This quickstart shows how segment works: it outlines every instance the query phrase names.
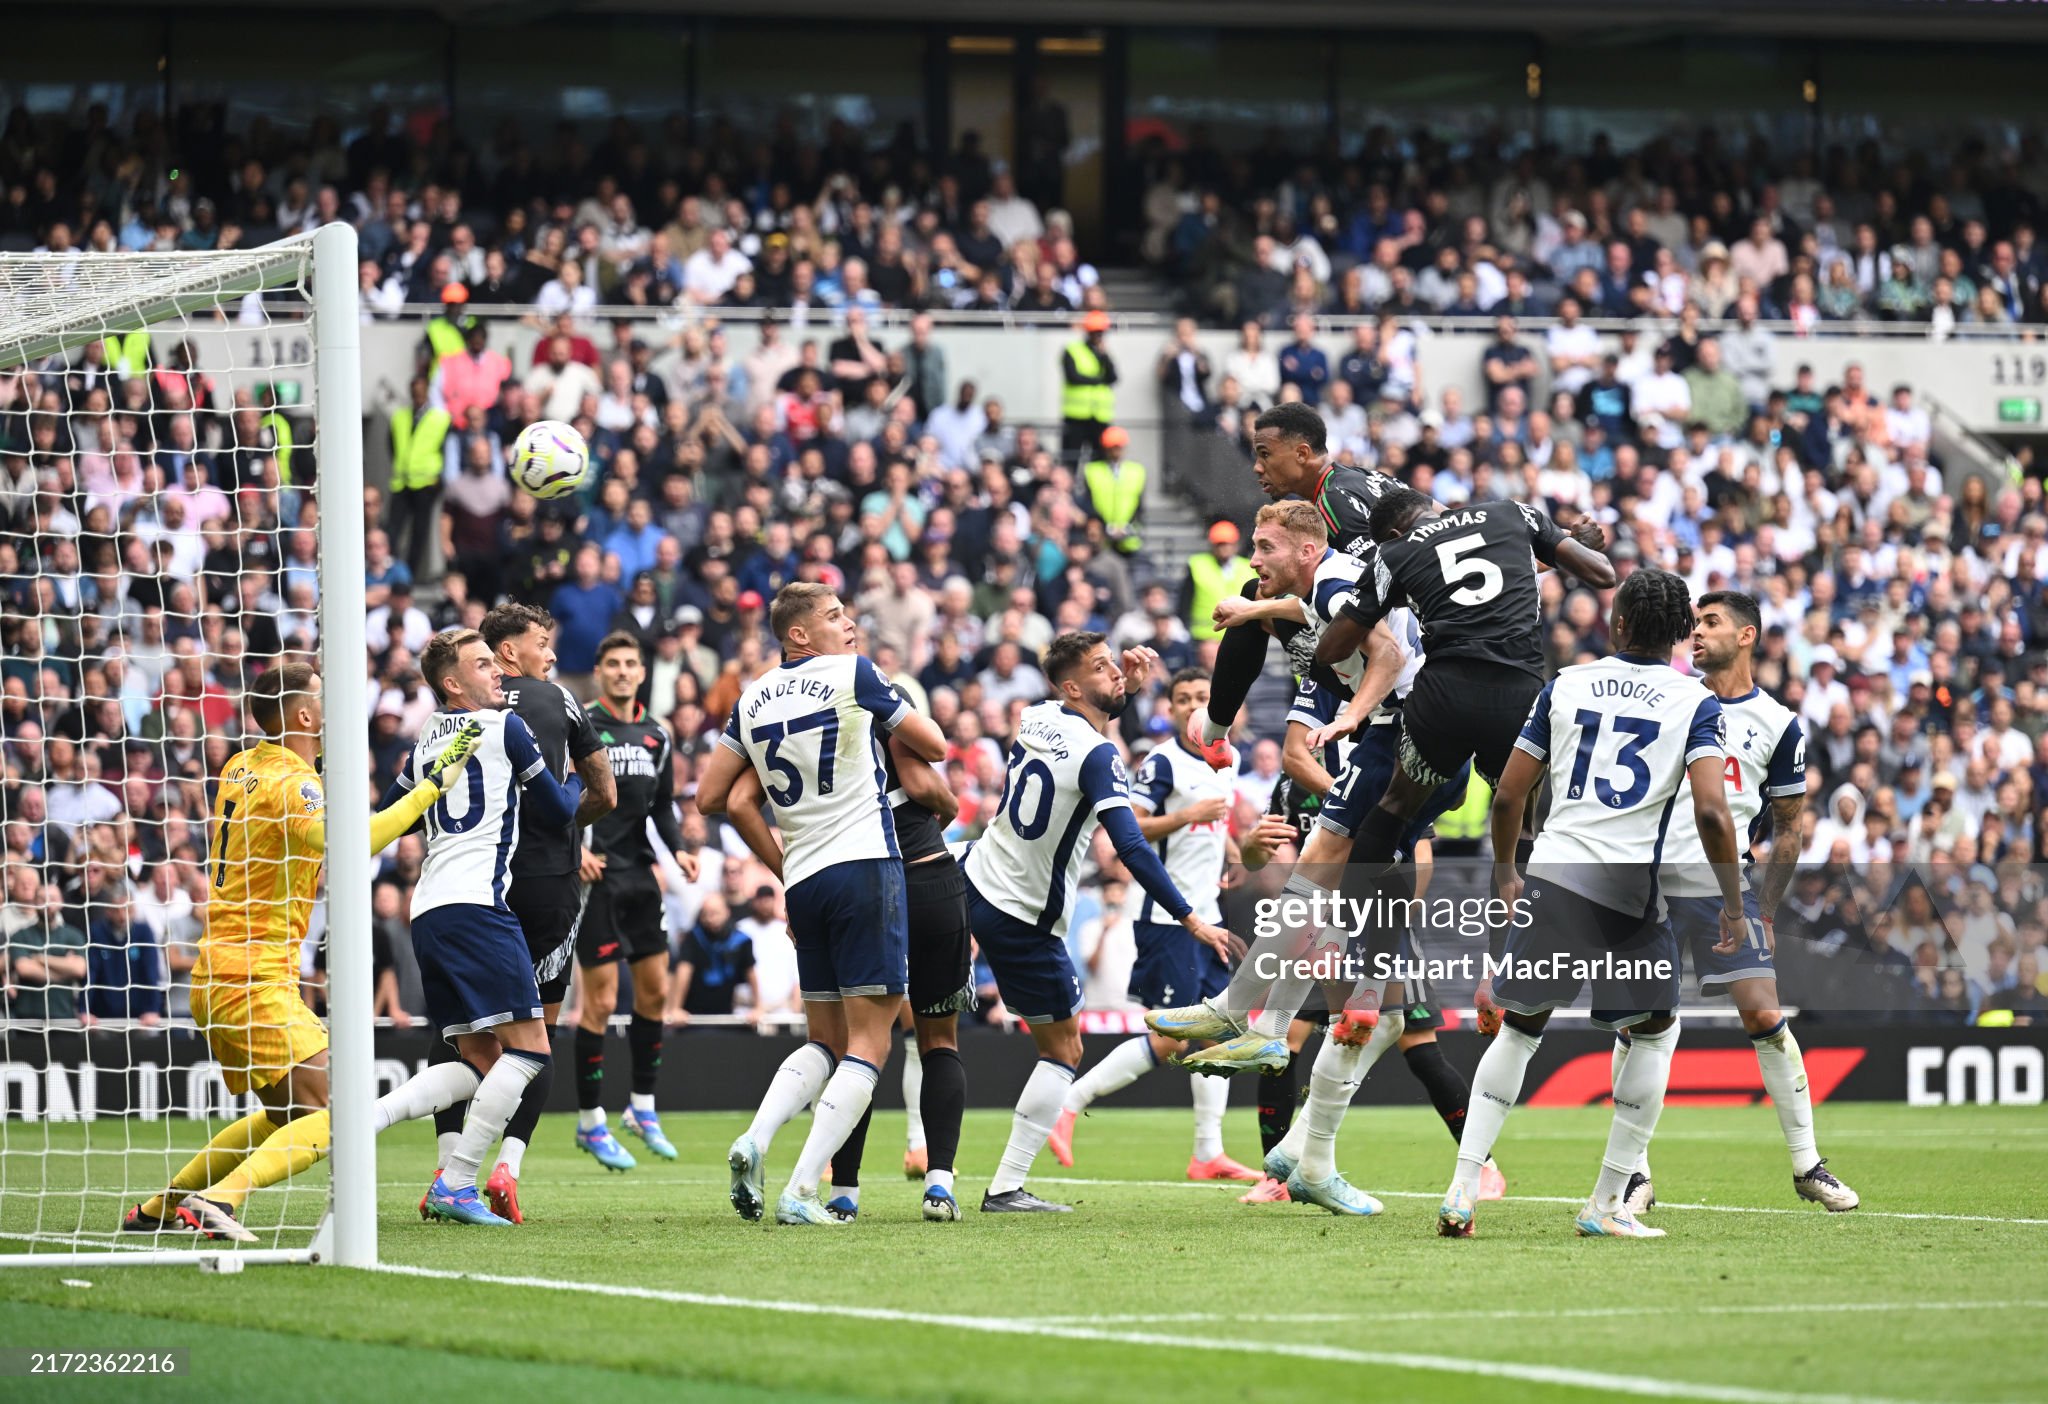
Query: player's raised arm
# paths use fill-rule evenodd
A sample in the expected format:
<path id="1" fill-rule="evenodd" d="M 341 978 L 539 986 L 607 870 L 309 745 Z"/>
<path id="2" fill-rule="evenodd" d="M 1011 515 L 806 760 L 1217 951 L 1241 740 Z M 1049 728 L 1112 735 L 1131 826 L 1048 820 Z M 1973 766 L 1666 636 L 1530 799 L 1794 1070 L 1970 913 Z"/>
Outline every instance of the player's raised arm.
<path id="1" fill-rule="evenodd" d="M 1582 540 L 1576 529 L 1568 535 L 1551 517 L 1523 503 L 1521 510 L 1530 527 L 1532 550 L 1540 563 L 1555 567 L 1598 589 L 1614 588 L 1618 577 L 1612 562 L 1602 551 Z M 1589 536 L 1604 538 L 1604 531 L 1594 522 Z"/>
<path id="2" fill-rule="evenodd" d="M 565 783 L 557 782 L 549 770 L 530 729 L 516 713 L 506 714 L 504 726 L 504 744 L 508 758 L 529 802 L 535 805 L 538 814 L 549 823 L 567 826 L 576 815 L 583 793 L 583 783 L 580 775 L 572 775 Z"/>
<path id="3" fill-rule="evenodd" d="M 1366 664 L 1359 686 L 1334 720 L 1307 733 L 1305 741 L 1311 751 L 1355 732 L 1395 688 L 1406 663 L 1406 658 L 1387 623 L 1383 620 L 1374 625 L 1364 648 Z M 1293 729 L 1290 725 L 1288 743 L 1293 744 Z"/>
<path id="4" fill-rule="evenodd" d="M 896 737 L 901 739 L 912 753 L 929 762 L 943 761 L 946 751 L 946 741 L 943 733 L 935 722 L 917 711 L 879 672 L 865 656 L 857 656 L 855 667 L 855 700 Z"/>
<path id="5" fill-rule="evenodd" d="M 418 826 L 428 808 L 444 793 L 449 781 L 467 763 L 483 730 L 480 724 L 471 722 L 458 729 L 426 768 L 421 780 L 415 782 L 402 770 L 371 819 L 371 851 L 375 854 Z M 322 831 L 320 851 L 324 851 L 324 824 L 318 826 Z"/>

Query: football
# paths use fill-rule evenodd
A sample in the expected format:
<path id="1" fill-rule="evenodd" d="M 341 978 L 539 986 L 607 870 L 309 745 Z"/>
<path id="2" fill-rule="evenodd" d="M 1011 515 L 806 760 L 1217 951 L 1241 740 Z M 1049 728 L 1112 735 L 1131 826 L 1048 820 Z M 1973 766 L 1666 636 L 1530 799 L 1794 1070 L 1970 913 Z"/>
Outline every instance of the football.
<path id="1" fill-rule="evenodd" d="M 583 485 L 589 470 L 590 457 L 587 443 L 579 432 L 565 421 L 545 420 L 530 424 L 519 436 L 513 448 L 510 471 L 515 484 L 538 499 L 553 499 L 567 495 Z"/>

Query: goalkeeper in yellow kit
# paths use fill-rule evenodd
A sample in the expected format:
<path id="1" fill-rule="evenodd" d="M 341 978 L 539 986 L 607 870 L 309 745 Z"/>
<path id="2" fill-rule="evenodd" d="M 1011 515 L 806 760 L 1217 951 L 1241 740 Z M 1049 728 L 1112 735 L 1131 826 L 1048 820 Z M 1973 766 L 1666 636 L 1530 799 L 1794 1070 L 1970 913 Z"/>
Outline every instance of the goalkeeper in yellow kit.
<path id="1" fill-rule="evenodd" d="M 315 763 L 322 726 L 322 680 L 309 664 L 287 661 L 256 679 L 246 695 L 249 714 L 267 738 L 234 756 L 221 771 L 211 827 L 205 931 L 192 977 L 191 1009 L 231 1093 L 253 1092 L 263 1107 L 224 1128 L 174 1176 L 167 1190 L 128 1210 L 121 1228 L 140 1234 L 188 1228 L 214 1240 L 254 1241 L 237 1219 L 249 1193 L 308 1168 L 325 1156 L 330 1145 L 327 1031 L 298 993 L 300 950 L 308 929 L 326 841 L 325 793 Z M 478 729 L 466 728 L 449 740 L 420 784 L 393 806 L 372 816 L 371 845 L 374 853 L 407 831 L 440 795 L 446 780 L 467 761 Z"/>

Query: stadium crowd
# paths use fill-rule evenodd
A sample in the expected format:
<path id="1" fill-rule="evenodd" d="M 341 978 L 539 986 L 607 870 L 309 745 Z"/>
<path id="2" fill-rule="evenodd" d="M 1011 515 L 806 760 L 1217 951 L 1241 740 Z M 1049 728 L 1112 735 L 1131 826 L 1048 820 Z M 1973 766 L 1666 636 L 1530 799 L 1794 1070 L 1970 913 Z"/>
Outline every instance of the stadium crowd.
<path id="1" fill-rule="evenodd" d="M 622 627 L 645 642 L 649 706 L 672 730 L 682 800 L 739 691 L 777 659 L 766 604 L 793 579 L 832 583 L 859 611 L 868 655 L 942 725 L 961 839 L 978 832 L 1020 709 L 1046 694 L 1037 653 L 1058 631 L 1088 627 L 1159 650 L 1166 673 L 1213 650 L 1189 566 L 1241 584 L 1241 523 L 1215 523 L 1206 565 L 1158 559 L 1055 428 L 1010 422 L 997 396 L 947 374 L 944 331 L 925 318 L 885 336 L 863 309 L 932 299 L 939 250 L 1010 205 L 993 165 L 983 186 L 942 164 L 909 218 L 832 190 L 897 168 L 850 151 L 804 181 L 730 182 L 699 151 L 690 194 L 675 173 L 596 177 L 572 199 L 524 198 L 559 182 L 527 158 L 441 180 L 432 153 L 388 132 L 279 159 L 235 140 L 152 196 L 141 146 L 88 130 L 65 169 L 121 178 L 56 184 L 33 131 L 10 122 L 0 149 L 5 205 L 53 249 L 58 218 L 89 197 L 86 244 L 215 246 L 222 197 L 243 237 L 343 216 L 362 225 L 365 302 L 436 302 L 460 277 L 469 300 L 526 304 L 547 329 L 529 365 L 515 366 L 456 298 L 428 329 L 408 403 L 371 431 L 391 436 L 393 478 L 365 500 L 373 763 L 381 791 L 433 707 L 415 662 L 430 635 L 511 596 L 552 610 L 561 680 L 588 695 L 597 640 Z M 1996 485 L 1944 471 L 1910 387 L 1869 386 L 1858 366 L 1822 361 L 1775 385 L 1764 313 L 1781 274 L 1712 308 L 1693 295 L 1647 307 L 1615 343 L 1593 333 L 1571 299 L 1539 338 L 1502 314 L 1476 397 L 1420 383 L 1408 305 L 1396 300 L 1336 347 L 1304 315 L 1270 347 L 1255 324 L 1219 366 L 1179 327 L 1156 363 L 1160 404 L 1240 443 L 1262 407 L 1298 397 L 1321 409 L 1334 457 L 1378 466 L 1446 502 L 1507 496 L 1602 521 L 1621 572 L 1647 562 L 1762 602 L 1759 683 L 1801 713 L 1809 738 L 1808 877 L 1791 897 L 1819 938 L 1893 982 L 1882 1006 L 1951 1021 L 2047 1007 L 2048 890 L 2038 876 L 2048 833 L 2048 512 L 2037 477 Z M 174 1018 L 205 900 L 210 779 L 245 736 L 238 694 L 272 657 L 317 646 L 319 510 L 310 427 L 293 408 L 219 390 L 160 335 L 153 349 L 101 343 L 0 378 L 0 712 L 8 1013 L 19 1019 Z M 673 1017 L 794 1009 L 795 973 L 773 887 L 730 832 L 685 810 L 685 834 L 705 858 L 697 882 L 667 884 L 679 979 Z M 1678 187 L 1703 208 L 1661 252 L 1726 225 L 1725 192 L 1706 148 L 1672 167 L 1670 153 L 1503 170 L 1539 228 L 1554 188 L 1633 221 Z M 581 495 L 546 504 L 511 489 L 503 456 L 522 426 L 542 417 L 574 421 L 598 460 Z M 373 900 L 381 1014 L 408 1017 L 403 910 L 421 849 L 408 838 L 383 855 Z M 805 267 L 829 326 L 720 327 L 714 310 L 765 263 Z M 1117 866 L 1103 850 L 1071 937 L 1096 1001 L 1119 1003 Z M 1921 210 L 1853 163 L 1811 187 L 1755 182 L 1764 234 L 1831 199 L 1874 186 L 1871 209 Z M 1547 576 L 1544 629 L 1558 667 L 1605 649 L 1605 603 Z M 681 264 L 674 286 L 695 311 L 670 348 L 601 315 L 664 286 L 657 250 Z M 1970 181 L 1933 195 L 1959 224 L 1988 219 L 1994 258 L 2028 210 L 2000 165 L 1974 206 Z M 1279 773 L 1279 712 L 1247 718 L 1239 794 L 1256 813 Z M 1070 240 L 1004 224 L 1066 307 L 1100 302 L 1099 283 L 1063 291 Z M 1444 230 L 1476 171 L 1427 191 L 1396 223 Z M 1133 753 L 1170 738 L 1161 697 L 1119 723 Z M 1629 203 L 1593 197 L 1668 169 L 1683 179 Z M 637 145 L 616 132 L 587 168 L 629 170 Z M 669 210 L 695 247 L 635 223 L 636 209 Z M 866 228 L 878 255 L 860 274 L 838 249 Z M 876 273 L 937 258 L 887 299 Z M 1907 864 L 1917 881 L 1872 885 Z M 1172 491 L 1172 463 L 1145 490 Z"/>

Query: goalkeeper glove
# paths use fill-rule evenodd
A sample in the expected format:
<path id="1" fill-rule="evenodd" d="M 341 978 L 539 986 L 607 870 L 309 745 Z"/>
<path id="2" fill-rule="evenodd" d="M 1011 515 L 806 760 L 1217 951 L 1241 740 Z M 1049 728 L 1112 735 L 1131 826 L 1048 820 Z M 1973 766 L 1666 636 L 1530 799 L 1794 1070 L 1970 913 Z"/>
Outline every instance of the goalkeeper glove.
<path id="1" fill-rule="evenodd" d="M 471 721 L 460 728 L 428 765 L 423 777 L 426 782 L 445 792 L 448 778 L 460 771 L 472 755 L 484 729 L 480 722 Z"/>

